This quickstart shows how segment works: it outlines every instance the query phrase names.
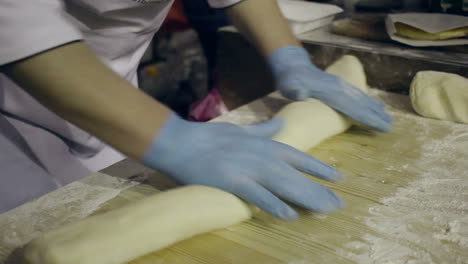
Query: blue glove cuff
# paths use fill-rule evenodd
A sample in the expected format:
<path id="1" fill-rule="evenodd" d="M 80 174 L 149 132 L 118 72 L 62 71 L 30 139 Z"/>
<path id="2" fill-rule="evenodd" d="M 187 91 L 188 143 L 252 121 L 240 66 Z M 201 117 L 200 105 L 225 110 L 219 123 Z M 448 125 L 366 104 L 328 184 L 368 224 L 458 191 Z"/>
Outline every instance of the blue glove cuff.
<path id="1" fill-rule="evenodd" d="M 275 76 L 280 76 L 282 72 L 289 70 L 295 67 L 311 67 L 318 70 L 315 66 L 310 59 L 308 52 L 304 48 L 296 46 L 287 46 L 278 49 L 271 54 L 268 58 L 268 63 L 272 71 Z"/>
<path id="2" fill-rule="evenodd" d="M 169 153 L 177 151 L 180 141 L 174 140 L 178 138 L 180 139 L 184 138 L 183 134 L 187 129 L 185 127 L 188 122 L 184 120 L 174 113 L 172 113 L 158 132 L 142 159 L 142 163 L 147 166 L 155 168 L 155 166 L 159 169 L 164 172 L 164 168 L 169 165 L 166 159 Z"/>

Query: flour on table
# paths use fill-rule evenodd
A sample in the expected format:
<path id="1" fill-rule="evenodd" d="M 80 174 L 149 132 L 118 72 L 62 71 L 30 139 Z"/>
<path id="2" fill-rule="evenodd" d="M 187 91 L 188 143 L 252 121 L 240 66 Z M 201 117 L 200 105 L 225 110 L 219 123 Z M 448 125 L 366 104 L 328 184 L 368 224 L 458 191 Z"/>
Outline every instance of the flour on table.
<path id="1" fill-rule="evenodd" d="M 423 144 L 420 159 L 414 164 L 405 165 L 405 170 L 417 176 L 417 180 L 411 183 L 407 187 L 401 188 L 392 196 L 381 200 L 381 205 L 374 206 L 369 209 L 370 216 L 365 219 L 366 224 L 373 230 L 362 237 L 360 241 L 355 241 L 347 244 L 347 250 L 344 254 L 359 263 L 468 263 L 466 256 L 468 249 L 468 171 L 456 166 L 450 166 L 455 160 L 468 160 L 468 126 L 452 123 L 450 132 L 438 139 L 427 139 Z M 414 124 L 418 129 L 427 130 L 431 128 L 422 122 L 420 117 L 395 113 L 398 118 L 409 118 L 414 119 Z M 399 168 L 387 168 L 393 170 Z"/>
<path id="2" fill-rule="evenodd" d="M 5 213 L 0 216 L 0 258 L 0 263 L 2 263 L 14 249 L 22 246 L 33 238 L 45 232 L 84 218 L 88 216 L 100 208 L 102 204 L 117 196 L 122 191 L 138 184 L 102 174 L 95 174 L 78 182 L 74 182 L 38 199 Z M 31 219 L 36 221 L 31 223 Z M 45 226 L 48 230 L 43 230 Z"/>

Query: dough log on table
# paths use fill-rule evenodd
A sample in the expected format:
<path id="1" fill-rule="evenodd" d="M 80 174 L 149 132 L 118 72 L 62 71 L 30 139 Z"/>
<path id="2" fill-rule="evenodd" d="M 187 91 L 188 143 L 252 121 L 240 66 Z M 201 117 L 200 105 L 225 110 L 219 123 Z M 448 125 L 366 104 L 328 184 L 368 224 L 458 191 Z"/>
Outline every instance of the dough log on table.
<path id="1" fill-rule="evenodd" d="M 179 188 L 153 195 L 140 201 L 106 213 L 90 217 L 82 221 L 57 229 L 31 241 L 24 250 L 24 262 L 31 264 L 112 264 L 123 263 L 201 233 L 223 228 L 239 223 L 250 218 L 251 214 L 250 208 L 242 201 L 232 194 L 210 187 L 193 185 Z"/>
<path id="2" fill-rule="evenodd" d="M 272 139 L 290 145 L 305 152 L 328 138 L 343 132 L 347 130 L 352 125 L 352 121 L 320 101 L 312 98 L 305 101 L 294 102 L 287 105 L 276 114 L 274 118 L 281 118 L 286 121 L 283 129 Z M 367 84 L 365 72 L 363 67 L 359 60 L 355 57 L 350 55 L 345 55 L 326 69 L 327 72 L 338 76 L 364 91 L 367 91 Z"/>

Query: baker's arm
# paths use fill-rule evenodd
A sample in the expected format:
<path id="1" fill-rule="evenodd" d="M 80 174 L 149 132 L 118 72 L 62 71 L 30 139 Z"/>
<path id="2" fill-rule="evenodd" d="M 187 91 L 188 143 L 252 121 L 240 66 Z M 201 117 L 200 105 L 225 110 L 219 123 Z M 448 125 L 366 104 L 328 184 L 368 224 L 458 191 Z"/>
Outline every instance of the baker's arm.
<path id="1" fill-rule="evenodd" d="M 293 33 L 288 23 L 281 13 L 277 2 L 272 0 L 244 0 L 244 1 L 226 8 L 227 15 L 238 30 L 255 45 L 264 56 L 267 57 L 280 48 L 288 46 L 296 46 L 301 47 L 300 43 Z"/>
<path id="2" fill-rule="evenodd" d="M 83 37 L 75 22 L 65 10 L 63 0 L 22 1 L 10 0 L 2 0 L 0 4 L 0 13 L 2 29 L 0 31 L 0 66 L 7 71 L 9 77 L 38 99 L 49 108 L 57 113 L 62 117 L 78 125 L 118 148 L 127 155 L 135 158 L 142 155 L 144 146 L 149 145 L 158 125 L 153 122 L 141 122 L 146 126 L 152 125 L 156 127 L 140 127 L 130 132 L 125 131 L 143 118 L 155 118 L 150 115 L 138 115 L 136 111 L 142 111 L 145 104 L 151 104 L 154 109 L 155 102 L 141 93 L 99 61 L 96 57 L 81 41 Z M 40 115 L 29 114 L 26 119 L 31 118 L 34 122 L 57 132 L 51 125 L 55 120 L 39 120 L 44 118 Z M 127 97 L 129 102 L 122 107 L 142 98 L 144 103 L 138 106 L 132 106 L 127 109 L 119 108 L 119 102 Z M 164 112 L 157 107 L 159 116 L 164 116 Z M 122 134 L 126 135 L 127 140 L 121 140 Z M 133 138 L 131 144 L 128 144 L 128 138 Z M 110 129 L 105 133 L 104 125 Z M 131 115 L 139 117 L 134 120 Z M 11 101 L 5 105 L 12 105 Z M 126 120 L 131 121 L 125 125 Z"/>
<path id="3" fill-rule="evenodd" d="M 73 42 L 10 64 L 6 68 L 7 75 L 43 104 L 63 118 L 73 123 L 108 143 L 127 155 L 133 158 L 141 159 L 158 130 L 170 114 L 170 110 L 134 87 L 102 63 L 86 45 L 81 42 Z"/>

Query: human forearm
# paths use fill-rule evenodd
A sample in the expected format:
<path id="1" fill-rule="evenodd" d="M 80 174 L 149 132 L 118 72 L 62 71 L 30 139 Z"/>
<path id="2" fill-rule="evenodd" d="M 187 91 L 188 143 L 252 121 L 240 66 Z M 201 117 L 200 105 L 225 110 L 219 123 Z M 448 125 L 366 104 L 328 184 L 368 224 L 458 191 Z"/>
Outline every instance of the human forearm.
<path id="1" fill-rule="evenodd" d="M 269 56 L 276 50 L 285 46 L 302 46 L 294 35 L 287 22 L 282 15 L 276 1 L 270 0 L 245 0 L 240 3 L 226 9 L 229 17 L 238 30 L 251 41 L 252 41 L 265 57 Z"/>
<path id="2" fill-rule="evenodd" d="M 6 74 L 43 104 L 62 117 L 103 140 L 117 149 L 133 158 L 141 158 L 157 132 L 164 122 L 171 111 L 165 107 L 135 88 L 99 61 L 95 55 L 81 42 L 77 42 L 59 47 L 8 66 Z"/>

